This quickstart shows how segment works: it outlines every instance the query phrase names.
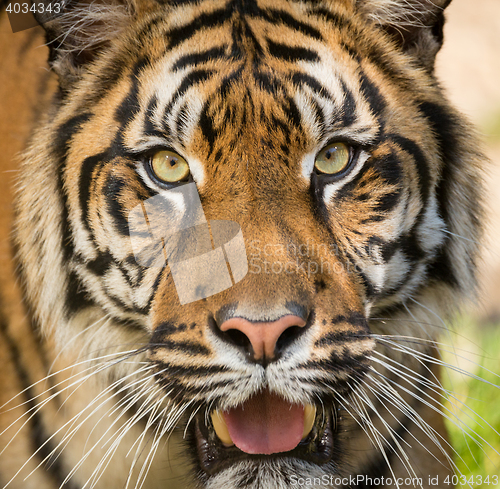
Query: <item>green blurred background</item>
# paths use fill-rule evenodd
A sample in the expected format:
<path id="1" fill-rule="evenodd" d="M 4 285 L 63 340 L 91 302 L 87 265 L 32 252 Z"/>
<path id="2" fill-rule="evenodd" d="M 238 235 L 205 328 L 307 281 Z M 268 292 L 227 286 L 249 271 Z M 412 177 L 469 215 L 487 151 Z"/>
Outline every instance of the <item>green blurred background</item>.
<path id="1" fill-rule="evenodd" d="M 438 76 L 453 102 L 475 123 L 483 137 L 491 163 L 486 165 L 486 180 L 485 199 L 489 219 L 480 270 L 480 303 L 477 307 L 468 309 L 449 326 L 452 333 L 443 336 L 442 342 L 453 347 L 443 353 L 443 360 L 485 380 L 483 382 L 449 369 L 443 376 L 443 386 L 455 393 L 456 400 L 448 401 L 447 406 L 458 418 L 457 424 L 464 423 L 480 443 L 473 443 L 454 422 L 448 422 L 452 445 L 456 449 L 455 461 L 460 471 L 467 476 L 490 476 L 489 483 L 481 487 L 500 487 L 492 483 L 492 476 L 496 475 L 500 480 L 500 404 L 500 360 L 500 0 L 453 0 L 447 11 L 447 24 L 445 30 L 445 44 L 439 55 L 436 67 Z M 463 408 L 462 402 L 467 404 L 476 414 Z M 471 487 L 480 487 L 476 483 Z"/>
<path id="2" fill-rule="evenodd" d="M 454 322 L 454 332 L 442 338 L 442 342 L 448 345 L 452 342 L 453 348 L 445 347 L 442 357 L 444 361 L 460 369 L 468 372 L 477 378 L 471 377 L 452 369 L 448 369 L 443 373 L 442 382 L 445 389 L 453 392 L 446 404 L 449 419 L 447 423 L 452 445 L 456 451 L 454 458 L 458 470 L 468 478 L 472 475 L 485 477 L 490 476 L 489 484 L 477 484 L 480 478 L 475 478 L 472 487 L 500 487 L 500 374 L 500 322 L 487 323 L 478 321 L 477 317 L 463 315 Z M 493 479 L 494 475 L 498 476 L 499 483 L 495 484 Z M 462 428 L 470 433 L 471 437 L 464 435 Z"/>

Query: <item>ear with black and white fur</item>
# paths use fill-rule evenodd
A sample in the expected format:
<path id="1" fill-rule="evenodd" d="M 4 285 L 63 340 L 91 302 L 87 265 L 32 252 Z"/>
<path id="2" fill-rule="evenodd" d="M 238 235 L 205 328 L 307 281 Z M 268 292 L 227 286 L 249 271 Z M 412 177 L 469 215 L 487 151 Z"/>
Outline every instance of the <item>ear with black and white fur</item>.
<path id="1" fill-rule="evenodd" d="M 441 47 L 443 40 L 444 10 L 450 4 L 451 0 L 356 0 L 356 5 L 359 11 L 390 34 L 391 36 L 404 51 L 414 56 L 417 61 L 431 73 L 434 69 L 435 57 Z"/>
<path id="2" fill-rule="evenodd" d="M 119 35 L 130 22 L 136 11 L 135 0 L 42 0 L 47 7 L 51 3 L 50 14 L 36 13 L 35 18 L 45 30 L 47 43 L 50 50 L 49 63 L 59 77 L 60 85 L 63 92 L 79 78 L 83 69 L 90 62 L 108 45 L 110 41 Z"/>

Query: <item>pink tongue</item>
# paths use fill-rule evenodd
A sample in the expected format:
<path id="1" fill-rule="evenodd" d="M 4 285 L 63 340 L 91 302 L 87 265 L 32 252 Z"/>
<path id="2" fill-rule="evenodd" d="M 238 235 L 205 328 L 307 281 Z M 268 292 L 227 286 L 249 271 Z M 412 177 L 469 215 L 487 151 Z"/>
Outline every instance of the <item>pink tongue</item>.
<path id="1" fill-rule="evenodd" d="M 239 407 L 223 413 L 231 438 L 236 446 L 245 453 L 252 454 L 270 454 L 290 451 L 298 445 L 302 437 L 304 426 L 304 406 L 291 404 L 274 394 L 265 391 L 253 397 Z"/>

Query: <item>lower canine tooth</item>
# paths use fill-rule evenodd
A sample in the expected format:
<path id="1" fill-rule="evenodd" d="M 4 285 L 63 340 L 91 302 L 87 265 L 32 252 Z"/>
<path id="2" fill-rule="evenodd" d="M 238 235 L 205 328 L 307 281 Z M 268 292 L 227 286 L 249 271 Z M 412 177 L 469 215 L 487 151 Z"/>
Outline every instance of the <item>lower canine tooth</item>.
<path id="1" fill-rule="evenodd" d="M 302 440 L 306 438 L 309 434 L 313 428 L 316 415 L 316 406 L 310 405 L 306 405 L 304 409 L 304 427 L 303 431 Z"/>
<path id="2" fill-rule="evenodd" d="M 229 433 L 228 428 L 222 414 L 219 410 L 214 410 L 211 414 L 211 418 L 214 429 L 216 434 L 223 444 L 224 446 L 229 447 L 234 445 Z"/>

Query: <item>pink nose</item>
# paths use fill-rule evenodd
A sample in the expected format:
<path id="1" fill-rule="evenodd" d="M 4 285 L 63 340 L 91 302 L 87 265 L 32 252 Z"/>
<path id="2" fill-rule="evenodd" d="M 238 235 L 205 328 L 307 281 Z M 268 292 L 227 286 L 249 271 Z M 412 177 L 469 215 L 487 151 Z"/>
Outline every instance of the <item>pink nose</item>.
<path id="1" fill-rule="evenodd" d="M 275 321 L 269 322 L 252 322 L 246 319 L 240 317 L 236 317 L 226 320 L 219 328 L 224 332 L 232 330 L 236 330 L 244 334 L 250 343 L 253 351 L 254 360 L 269 360 L 274 358 L 278 340 L 285 331 L 293 327 L 298 327 L 302 328 L 307 323 L 301 318 L 294 315 L 286 315 Z"/>

